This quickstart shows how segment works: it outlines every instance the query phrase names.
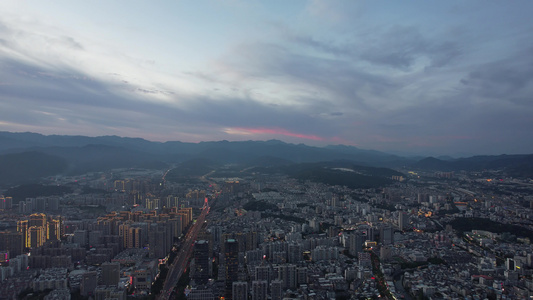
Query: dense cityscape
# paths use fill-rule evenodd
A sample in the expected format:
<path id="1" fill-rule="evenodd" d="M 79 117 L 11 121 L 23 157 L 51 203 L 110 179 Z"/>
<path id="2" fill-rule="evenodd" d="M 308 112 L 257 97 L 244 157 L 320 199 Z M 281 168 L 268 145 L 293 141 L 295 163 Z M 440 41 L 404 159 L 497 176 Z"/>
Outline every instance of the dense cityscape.
<path id="1" fill-rule="evenodd" d="M 533 237 L 533 184 L 531 180 L 502 177 L 501 172 L 420 172 L 400 170 L 404 176 L 392 176 L 393 183 L 379 188 L 351 188 L 292 178 L 286 175 L 266 172 L 241 172 L 241 176 L 224 177 L 214 170 L 200 177 L 172 177 L 173 170 L 116 169 L 108 172 L 93 172 L 76 176 L 57 176 L 46 178 L 42 185 L 33 188 L 44 193 L 43 187 L 66 189 L 59 195 L 23 197 L 19 190 L 6 190 L 14 196 L 0 196 L 0 225 L 0 299 L 124 299 L 133 297 L 141 299 L 378 299 L 529 299 L 533 294 L 533 250 L 530 242 Z M 345 167 L 341 172 L 356 172 Z"/>
<path id="2" fill-rule="evenodd" d="M 533 298 L 533 0 L 500 1 L 488 0 L 407 1 L 323 0 L 263 1 L 237 0 L 180 1 L 80 0 L 34 1 L 0 0 L 0 300 L 270 300 L 449 299 L 488 300 Z"/>

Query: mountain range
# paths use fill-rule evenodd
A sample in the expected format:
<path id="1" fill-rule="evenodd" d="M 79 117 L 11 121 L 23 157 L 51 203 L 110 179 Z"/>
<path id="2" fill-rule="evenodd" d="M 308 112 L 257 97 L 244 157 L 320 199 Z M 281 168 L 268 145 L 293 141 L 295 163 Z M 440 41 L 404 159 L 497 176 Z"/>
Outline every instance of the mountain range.
<path id="1" fill-rule="evenodd" d="M 197 160 L 207 159 L 218 164 L 237 164 L 252 167 L 264 167 L 332 161 L 345 161 L 351 165 L 394 168 L 410 168 L 429 171 L 447 171 L 497 169 L 505 170 L 517 176 L 533 177 L 533 155 L 474 156 L 469 158 L 453 159 L 448 157 L 438 158 L 421 158 L 405 157 L 372 150 L 364 150 L 352 146 L 338 145 L 319 147 L 286 143 L 278 140 L 229 142 L 228 141 L 189 143 L 176 141 L 164 142 L 153 142 L 138 138 L 129 138 L 114 136 L 89 137 L 85 136 L 45 135 L 34 133 L 22 133 L 0 132 L 0 184 L 17 183 L 24 179 L 32 180 L 38 177 L 60 174 L 80 174 L 90 171 L 102 171 L 115 168 L 129 168 L 133 167 L 161 169 Z"/>

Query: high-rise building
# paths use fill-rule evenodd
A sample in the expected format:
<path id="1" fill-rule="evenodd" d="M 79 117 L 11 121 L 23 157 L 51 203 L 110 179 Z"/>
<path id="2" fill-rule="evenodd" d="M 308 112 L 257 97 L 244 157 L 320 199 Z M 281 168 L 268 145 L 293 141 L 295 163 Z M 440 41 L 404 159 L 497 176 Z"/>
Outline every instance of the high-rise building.
<path id="1" fill-rule="evenodd" d="M 146 201 L 145 207 L 151 210 L 160 209 L 161 207 L 160 199 L 158 198 L 147 198 Z"/>
<path id="2" fill-rule="evenodd" d="M 260 281 L 255 280 L 257 281 L 252 281 L 252 300 L 266 300 L 267 298 L 267 293 L 268 285 L 267 281 L 263 280 L 258 280 Z"/>
<path id="3" fill-rule="evenodd" d="M 212 227 L 211 226 L 211 231 L 213 235 L 213 240 L 216 245 L 220 246 L 221 241 L 222 237 L 222 227 L 217 225 L 216 225 Z"/>
<path id="4" fill-rule="evenodd" d="M 28 230 L 27 247 L 34 249 L 35 248 L 42 246 L 46 241 L 46 234 L 45 227 L 37 226 L 30 226 Z"/>
<path id="5" fill-rule="evenodd" d="M 88 232 L 88 244 L 91 248 L 101 243 L 101 239 L 103 235 L 101 231 L 96 230 L 92 230 Z"/>
<path id="6" fill-rule="evenodd" d="M 394 232 L 392 227 L 390 226 L 385 226 L 381 228 L 380 233 L 380 237 L 382 245 L 389 245 L 393 243 Z"/>
<path id="7" fill-rule="evenodd" d="M 120 191 L 124 192 L 125 190 L 125 181 L 123 180 L 115 180 L 114 183 L 114 187 L 115 191 Z"/>
<path id="8" fill-rule="evenodd" d="M 193 287 L 187 297 L 188 300 L 211 300 L 215 299 L 215 297 L 212 288 L 205 286 L 196 286 L 198 287 Z"/>
<path id="9" fill-rule="evenodd" d="M 170 195 L 166 197 L 165 201 L 165 205 L 167 208 L 178 207 L 179 207 L 179 198 L 176 196 Z"/>
<path id="10" fill-rule="evenodd" d="M 267 281 L 269 284 L 271 277 L 271 270 L 269 266 L 267 265 L 263 265 L 261 266 L 257 266 L 255 269 L 255 280 L 262 281 Z"/>
<path id="11" fill-rule="evenodd" d="M 43 197 L 38 197 L 40 198 L 35 198 L 33 202 L 34 206 L 34 211 L 41 212 L 41 213 L 46 211 L 46 207 L 47 199 Z"/>
<path id="12" fill-rule="evenodd" d="M 59 202 L 60 202 L 58 197 L 48 197 L 47 200 L 47 209 L 50 211 L 58 211 L 59 209 Z"/>
<path id="13" fill-rule="evenodd" d="M 104 285 L 113 286 L 117 286 L 120 278 L 120 263 L 116 262 L 112 262 L 114 263 L 104 263 L 101 265 L 102 271 L 102 284 Z"/>
<path id="14" fill-rule="evenodd" d="M 29 224 L 29 226 L 33 226 L 46 227 L 47 223 L 47 218 L 45 214 L 41 213 L 37 213 L 30 215 Z"/>
<path id="15" fill-rule="evenodd" d="M 50 218 L 48 222 L 47 239 L 50 240 L 60 240 L 61 238 L 61 219 L 59 218 Z"/>
<path id="16" fill-rule="evenodd" d="M 509 270 L 514 271 L 515 269 L 515 260 L 511 258 L 506 258 L 505 264 L 506 270 Z"/>
<path id="17" fill-rule="evenodd" d="M 8 210 L 12 209 L 12 198 L 10 197 L 5 197 L 2 195 L 0 195 L 0 210 Z"/>
<path id="18" fill-rule="evenodd" d="M 224 253 L 225 263 L 225 299 L 232 299 L 233 283 L 238 280 L 238 244 L 236 240 L 232 239 L 228 239 L 225 243 Z"/>
<path id="19" fill-rule="evenodd" d="M 246 250 L 254 250 L 257 248 L 258 242 L 258 233 L 255 231 L 251 231 L 246 233 Z"/>
<path id="20" fill-rule="evenodd" d="M 95 294 L 94 299 L 98 300 L 111 299 L 121 300 L 125 300 L 127 299 L 126 294 L 126 289 L 121 289 L 117 287 L 103 286 L 98 286 L 95 290 Z"/>
<path id="21" fill-rule="evenodd" d="M 10 232 L 4 231 L 0 233 L 0 251 L 8 251 L 11 257 L 15 257 L 23 253 L 24 241 L 23 234 L 20 232 Z"/>
<path id="22" fill-rule="evenodd" d="M 291 263 L 297 263 L 303 260 L 303 253 L 302 246 L 298 243 L 296 243 L 292 242 L 294 243 L 289 243 L 288 248 L 288 253 L 287 251 L 288 257 L 288 262 Z"/>
<path id="23" fill-rule="evenodd" d="M 23 247 L 28 247 L 28 232 L 29 224 L 28 220 L 21 220 L 17 221 L 17 232 L 21 233 L 23 241 Z"/>
<path id="24" fill-rule="evenodd" d="M 19 220 L 17 223 L 17 231 L 22 234 L 23 242 L 24 247 L 32 248 L 39 247 L 45 243 L 47 239 L 48 233 L 47 219 L 46 215 L 41 213 L 39 213 L 30 215 L 29 220 Z"/>
<path id="25" fill-rule="evenodd" d="M 77 230 L 75 232 L 74 231 L 73 242 L 79 244 L 80 247 L 86 247 L 88 244 L 88 232 L 85 230 Z"/>
<path id="26" fill-rule="evenodd" d="M 369 226 L 366 230 L 366 241 L 375 241 L 378 233 L 377 228 L 372 226 Z"/>
<path id="27" fill-rule="evenodd" d="M 184 227 L 188 226 L 191 221 L 192 221 L 192 207 L 186 207 L 188 208 L 183 208 L 178 210 L 178 214 L 183 214 L 185 218 L 183 222 L 184 223 Z"/>
<path id="28" fill-rule="evenodd" d="M 283 288 L 288 289 L 292 289 L 296 288 L 297 284 L 297 277 L 296 266 L 292 264 L 284 264 L 276 267 L 278 275 L 278 279 L 282 281 L 283 285 Z"/>
<path id="29" fill-rule="evenodd" d="M 152 252 L 155 257 L 162 258 L 166 256 L 172 247 L 172 234 L 173 228 L 172 223 L 158 222 L 151 224 L 150 232 L 148 242 L 150 245 L 150 252 Z"/>
<path id="30" fill-rule="evenodd" d="M 408 228 L 409 221 L 409 217 L 407 213 L 405 212 L 400 211 L 399 213 L 398 220 L 398 226 L 400 230 L 404 230 Z"/>
<path id="31" fill-rule="evenodd" d="M 303 284 L 307 284 L 307 267 L 298 267 L 297 270 L 297 284 L 299 285 Z"/>
<path id="32" fill-rule="evenodd" d="M 212 256 L 214 248 L 214 244 L 213 240 L 214 238 L 212 233 L 208 231 L 204 230 L 202 230 L 198 233 L 197 238 L 197 240 L 204 240 L 208 242 L 209 248 L 208 256 Z"/>
<path id="33" fill-rule="evenodd" d="M 363 246 L 365 238 L 362 232 L 358 231 L 356 231 L 349 235 L 348 240 L 349 245 L 348 246 L 349 253 L 354 256 L 363 251 Z"/>
<path id="34" fill-rule="evenodd" d="M 248 300 L 248 283 L 243 281 L 236 281 L 232 283 L 232 297 L 228 299 L 237 300 Z"/>
<path id="35" fill-rule="evenodd" d="M 5 197 L 4 202 L 5 200 L 5 209 L 12 209 L 13 200 L 12 197 Z"/>
<path id="36" fill-rule="evenodd" d="M 210 275 L 209 244 L 206 240 L 200 240 L 195 243 L 194 248 L 194 267 L 195 269 L 193 278 L 197 284 L 206 284 L 208 281 Z"/>
<path id="37" fill-rule="evenodd" d="M 245 233 L 239 232 L 235 234 L 235 238 L 237 241 L 239 245 L 239 252 L 245 252 L 247 248 L 246 249 L 247 236 Z"/>
<path id="38" fill-rule="evenodd" d="M 134 227 L 129 229 L 129 239 L 128 248 L 140 248 L 144 245 L 144 241 L 143 236 L 144 238 L 143 228 L 138 227 Z"/>
<path id="39" fill-rule="evenodd" d="M 274 300 L 282 300 L 283 298 L 283 282 L 280 280 L 273 280 L 271 283 L 271 299 Z"/>
<path id="40" fill-rule="evenodd" d="M 371 254 L 367 252 L 360 252 L 362 253 L 358 253 L 358 260 L 359 266 L 364 267 L 371 267 L 372 263 L 371 262 Z"/>
<path id="41" fill-rule="evenodd" d="M 95 290 L 97 286 L 97 272 L 92 271 L 94 272 L 87 272 L 83 274 L 82 275 L 82 279 L 80 285 L 80 294 L 85 297 L 93 296 Z"/>
<path id="42" fill-rule="evenodd" d="M 133 223 L 126 223 L 128 224 L 123 224 L 119 225 L 119 233 L 123 238 L 123 244 L 125 248 L 139 248 L 144 244 L 142 228 L 138 227 L 133 227 Z"/>
<path id="43" fill-rule="evenodd" d="M 383 245 L 380 250 L 380 258 L 382 261 L 386 261 L 390 259 L 391 259 L 392 255 L 392 249 L 390 245 Z"/>
<path id="44" fill-rule="evenodd" d="M 177 217 L 176 216 L 172 216 L 167 222 L 171 228 L 172 240 L 179 237 L 181 234 L 181 230 L 180 223 Z"/>

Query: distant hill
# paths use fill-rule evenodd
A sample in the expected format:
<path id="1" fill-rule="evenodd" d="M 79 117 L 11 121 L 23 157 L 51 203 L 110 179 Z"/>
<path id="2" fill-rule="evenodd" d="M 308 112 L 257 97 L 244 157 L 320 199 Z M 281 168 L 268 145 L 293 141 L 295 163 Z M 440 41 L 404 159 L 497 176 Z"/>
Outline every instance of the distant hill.
<path id="1" fill-rule="evenodd" d="M 33 198 L 43 196 L 61 196 L 67 193 L 72 193 L 72 188 L 65 186 L 47 185 L 35 184 L 26 184 L 14 187 L 9 189 L 5 192 L 5 196 L 12 197 L 15 203 L 25 200 L 27 198 Z"/>
<path id="2" fill-rule="evenodd" d="M 412 167 L 422 170 L 435 171 L 459 171 L 463 170 L 468 171 L 497 170 L 501 170 L 509 176 L 516 177 L 528 177 L 533 178 L 533 155 L 509 155 L 487 156 L 475 156 L 467 158 L 463 158 L 450 160 L 442 160 L 431 157 L 425 158 L 413 164 Z"/>
<path id="3" fill-rule="evenodd" d="M 64 172 L 68 169 L 68 164 L 65 159 L 54 155 L 47 154 L 40 152 L 25 152 L 21 153 L 17 153 L 0 155 L 0 185 L 9 185 L 32 182 L 37 180 L 42 177 L 53 176 Z"/>
<path id="4" fill-rule="evenodd" d="M 394 181 L 390 179 L 381 177 L 374 177 L 348 172 L 333 169 L 321 168 L 316 168 L 312 169 L 306 169 L 292 176 L 301 180 L 306 180 L 331 185 L 345 186 L 352 189 L 365 188 L 365 189 L 382 187 L 390 184 Z"/>
<path id="5" fill-rule="evenodd" d="M 177 166 L 168 172 L 166 176 L 166 180 L 171 181 L 175 181 L 179 182 L 182 178 L 191 177 L 197 177 L 205 175 L 212 171 L 216 170 L 220 165 L 212 160 L 206 159 L 192 159 L 181 163 Z"/>
<path id="6" fill-rule="evenodd" d="M 450 161 L 438 159 L 433 157 L 428 157 L 423 159 L 412 165 L 414 167 L 418 169 L 436 171 L 451 171 L 455 170 L 453 165 Z"/>
<path id="7" fill-rule="evenodd" d="M 282 158 L 270 156 L 262 156 L 253 159 L 244 163 L 244 164 L 249 166 L 252 167 L 274 167 L 285 166 L 293 164 L 293 162 Z"/>
<path id="8" fill-rule="evenodd" d="M 376 188 L 385 186 L 393 183 L 391 178 L 396 175 L 400 176 L 404 174 L 388 168 L 361 166 L 355 162 L 346 160 L 327 161 L 325 162 L 295 164 L 276 166 L 262 166 L 249 169 L 248 172 L 252 172 L 266 174 L 285 174 L 300 180 L 305 180 L 332 185 L 337 185 L 346 186 L 352 188 Z"/>
<path id="9" fill-rule="evenodd" d="M 22 133 L 0 132 L 0 155 L 30 153 L 39 153 L 54 156 L 48 163 L 62 161 L 61 167 L 48 169 L 44 174 L 51 175 L 61 172 L 68 174 L 79 174 L 91 171 L 103 171 L 116 168 L 127 168 L 131 167 L 163 169 L 173 165 L 182 168 L 173 175 L 181 173 L 199 174 L 213 167 L 228 164 L 238 166 L 232 172 L 245 169 L 260 172 L 281 172 L 281 169 L 271 168 L 295 164 L 348 161 L 352 165 L 358 165 L 361 172 L 361 166 L 372 167 L 395 168 L 408 167 L 421 170 L 438 171 L 447 171 L 495 169 L 505 170 L 510 176 L 533 176 L 533 155 L 476 156 L 467 158 L 455 159 L 450 157 L 414 159 L 372 150 L 366 150 L 344 145 L 334 145 L 323 147 L 314 147 L 301 144 L 290 144 L 278 140 L 260 141 L 247 141 L 231 142 L 227 141 L 187 143 L 177 141 L 163 142 L 153 142 L 138 138 L 127 138 L 115 136 L 105 136 L 97 137 L 52 135 L 48 136 L 34 133 Z M 21 179 L 28 180 L 39 177 L 39 171 L 20 167 L 19 172 L 11 181 L 16 182 Z M 201 162 L 203 159 L 212 162 L 207 166 Z M 9 168 L 10 172 L 18 166 L 14 165 Z M 196 162 L 197 166 L 190 162 Z"/>
<path id="10" fill-rule="evenodd" d="M 133 167 L 154 168 L 160 169 L 165 168 L 167 164 L 157 160 L 155 155 L 121 147 L 96 144 L 91 144 L 80 147 L 56 147 L 36 148 L 37 151 L 62 157 L 68 164 L 67 174 L 80 174 L 88 172 L 102 171 L 119 168 L 129 168 Z"/>
<path id="11" fill-rule="evenodd" d="M 190 143 L 185 143 L 176 141 L 163 143 L 159 142 L 152 142 L 138 138 L 126 138 L 114 136 L 91 137 L 77 136 L 44 135 L 33 133 L 20 133 L 0 132 L 0 153 L 13 153 L 29 151 L 39 151 L 65 157 L 70 162 L 83 163 L 87 158 L 101 155 L 106 158 L 110 158 L 118 152 L 122 153 L 112 165 L 123 165 L 126 161 L 137 160 L 146 161 L 148 156 L 151 156 L 151 161 L 157 161 L 169 163 L 178 163 L 195 158 L 208 159 L 222 163 L 248 163 L 263 157 L 270 157 L 270 160 L 287 161 L 298 163 L 326 161 L 345 159 L 358 162 L 359 165 L 377 166 L 404 165 L 413 161 L 402 157 L 371 150 L 363 150 L 355 147 L 342 145 L 322 147 L 314 147 L 301 144 L 291 144 L 276 140 L 231 142 L 227 141 Z M 108 163 L 96 164 L 92 166 L 77 167 L 80 171 L 89 168 L 95 169 Z"/>
<path id="12" fill-rule="evenodd" d="M 335 161 L 329 162 L 316 163 L 293 165 L 283 168 L 288 175 L 300 180 L 307 180 L 332 185 L 346 186 L 353 189 L 360 188 L 379 188 L 393 183 L 391 177 L 395 175 L 403 175 L 402 173 L 386 168 L 379 168 L 355 165 L 346 161 Z"/>

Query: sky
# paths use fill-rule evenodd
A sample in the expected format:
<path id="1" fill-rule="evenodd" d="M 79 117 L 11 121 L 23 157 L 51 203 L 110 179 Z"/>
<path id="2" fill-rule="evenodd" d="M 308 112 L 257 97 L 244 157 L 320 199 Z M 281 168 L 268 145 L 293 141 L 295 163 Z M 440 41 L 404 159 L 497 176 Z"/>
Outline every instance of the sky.
<path id="1" fill-rule="evenodd" d="M 209 1 L 67 0 L 43 1 L 1 0 L 0 5 L 0 131 L 70 135 L 139 137 L 153 141 L 279 140 L 316 146 L 339 144 L 400 154 L 533 154 L 533 1 L 290 1 L 213 0 Z"/>

